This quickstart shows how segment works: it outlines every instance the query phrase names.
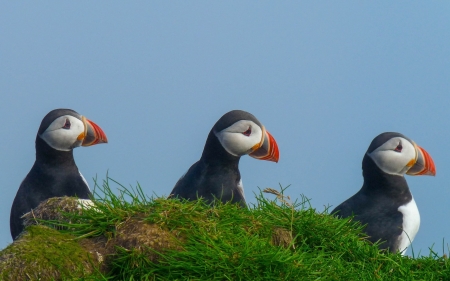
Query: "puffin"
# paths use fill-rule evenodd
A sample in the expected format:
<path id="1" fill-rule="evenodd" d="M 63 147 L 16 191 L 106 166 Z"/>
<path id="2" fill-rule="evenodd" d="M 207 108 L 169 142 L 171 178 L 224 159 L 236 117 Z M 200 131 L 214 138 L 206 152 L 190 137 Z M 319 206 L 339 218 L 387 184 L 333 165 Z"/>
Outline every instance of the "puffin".
<path id="1" fill-rule="evenodd" d="M 395 253 L 400 252 L 405 255 L 406 250 L 414 239 L 419 229 L 420 223 L 420 216 L 417 206 L 406 181 L 404 174 L 415 176 L 426 175 L 435 176 L 436 170 L 433 160 L 427 151 L 402 134 L 394 132 L 385 132 L 374 138 L 363 157 L 362 166 L 362 172 L 364 180 L 362 187 L 358 192 L 335 208 L 331 213 L 338 217 L 345 218 L 351 216 L 365 226 L 364 231 L 369 237 L 368 238 L 372 243 L 379 241 L 379 248 Z"/>
<path id="2" fill-rule="evenodd" d="M 90 199 L 91 193 L 88 184 L 80 172 L 74 160 L 73 149 L 79 146 L 90 146 L 102 143 L 107 143 L 107 137 L 101 128 L 95 123 L 71 109 L 56 109 L 49 112 L 43 119 L 38 130 L 35 142 L 36 158 L 33 166 L 22 182 L 18 190 L 13 202 L 10 215 L 10 230 L 13 240 L 16 240 L 24 228 L 22 221 L 22 216 L 38 206 L 41 202 L 53 197 L 71 196 L 75 196 L 81 199 Z M 86 201 L 80 203 L 85 205 Z"/>
<path id="3" fill-rule="evenodd" d="M 196 200 L 201 197 L 209 204 L 217 199 L 224 203 L 226 202 L 237 203 L 242 207 L 246 207 L 245 199 L 241 175 L 238 167 L 241 156 L 248 155 L 257 159 L 278 162 L 279 158 L 279 151 L 278 146 L 274 138 L 265 128 L 257 118 L 250 113 L 240 110 L 232 110 L 221 117 L 215 124 L 210 131 L 205 144 L 203 152 L 200 159 L 190 167 L 188 171 L 181 177 L 175 185 L 169 197 L 177 197 L 181 199 L 192 200 Z"/>

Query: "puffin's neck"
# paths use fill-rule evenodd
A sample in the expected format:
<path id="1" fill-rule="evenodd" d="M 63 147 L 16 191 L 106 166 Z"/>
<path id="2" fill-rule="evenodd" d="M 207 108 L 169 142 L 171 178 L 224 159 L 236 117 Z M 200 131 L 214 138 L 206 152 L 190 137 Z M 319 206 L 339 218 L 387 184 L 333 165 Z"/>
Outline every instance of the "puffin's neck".
<path id="1" fill-rule="evenodd" d="M 382 194 L 389 197 L 402 197 L 403 200 L 410 201 L 412 197 L 408 186 L 405 178 L 402 176 L 388 174 L 382 171 L 367 154 L 364 157 L 362 167 L 363 170 L 364 184 L 362 189 L 366 192 L 370 194 Z"/>
<path id="2" fill-rule="evenodd" d="M 239 156 L 234 156 L 230 154 L 225 150 L 216 136 L 212 130 L 211 130 L 208 136 L 202 155 L 200 160 L 204 162 L 209 165 L 215 165 L 228 166 L 236 169 L 237 171 L 238 167 L 240 158 Z"/>
<path id="3" fill-rule="evenodd" d="M 39 164 L 49 166 L 75 165 L 76 166 L 73 155 L 73 150 L 67 151 L 60 151 L 53 148 L 48 145 L 41 137 L 37 136 L 35 144 L 36 152 L 36 163 Z"/>

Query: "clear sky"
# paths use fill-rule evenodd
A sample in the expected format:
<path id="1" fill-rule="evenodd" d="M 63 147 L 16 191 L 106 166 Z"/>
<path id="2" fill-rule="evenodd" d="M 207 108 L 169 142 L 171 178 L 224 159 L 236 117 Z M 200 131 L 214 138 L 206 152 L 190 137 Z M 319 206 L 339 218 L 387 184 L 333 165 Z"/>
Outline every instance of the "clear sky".
<path id="1" fill-rule="evenodd" d="M 305 194 L 318 211 L 323 211 L 325 205 L 336 206 L 359 190 L 362 184 L 361 160 L 372 139 L 381 132 L 396 131 L 405 134 L 429 152 L 436 164 L 437 177 L 406 177 L 421 214 L 421 226 L 413 245 L 415 253 L 429 254 L 428 246 L 442 253 L 443 243 L 450 243 L 450 163 L 449 132 L 450 109 L 450 2 L 368 1 L 310 1 L 305 3 L 282 1 L 160 1 L 156 2 L 88 1 L 2 2 L 0 6 L 0 130 L 2 134 L 0 149 L 0 176 L 2 180 L 0 203 L 0 249 L 11 243 L 9 228 L 10 207 L 19 185 L 32 166 L 35 156 L 34 143 L 39 124 L 47 112 L 56 108 L 71 108 L 100 125 L 109 138 L 109 144 L 76 149 L 74 153 L 78 167 L 92 187 L 94 176 L 104 180 L 107 173 L 122 184 L 135 186 L 138 181 L 147 194 L 168 195 L 179 177 L 200 157 L 209 130 L 222 115 L 233 108 L 252 112 L 276 138 L 280 151 L 280 163 L 274 163 L 243 156 L 240 165 L 247 201 L 255 202 L 253 193 L 260 188 L 292 185 L 286 193 L 295 199 Z"/>

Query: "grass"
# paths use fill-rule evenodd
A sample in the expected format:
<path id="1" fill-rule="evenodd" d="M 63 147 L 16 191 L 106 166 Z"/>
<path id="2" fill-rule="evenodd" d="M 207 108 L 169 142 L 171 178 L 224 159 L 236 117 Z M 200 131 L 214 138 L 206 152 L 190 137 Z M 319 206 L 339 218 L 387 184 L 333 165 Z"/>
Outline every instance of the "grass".
<path id="1" fill-rule="evenodd" d="M 51 236 L 58 245 L 71 245 L 71 251 L 63 251 L 51 244 L 53 254 L 59 262 L 58 268 L 68 268 L 59 275 L 42 280 L 148 280 L 391 280 L 450 280 L 450 271 L 448 260 L 431 250 L 429 255 L 413 258 L 379 251 L 377 246 L 367 242 L 359 224 L 347 219 L 337 219 L 327 214 L 327 210 L 318 213 L 304 196 L 293 202 L 282 194 L 286 191 L 265 190 L 277 196 L 274 200 L 268 199 L 264 193 L 256 195 L 257 203 L 246 210 L 234 204 L 218 203 L 211 207 L 201 200 L 192 202 L 145 196 L 140 187 L 127 188 L 108 178 L 96 190 L 95 208 L 85 209 L 80 212 L 62 213 L 57 220 L 34 219 L 41 226 L 28 226 L 27 231 L 32 234 L 38 227 L 41 233 L 30 237 L 27 233 L 22 239 L 0 252 L 0 268 L 4 281 L 6 270 L 10 275 L 12 269 L 5 264 L 11 260 L 11 255 L 27 264 L 30 258 L 17 250 L 22 245 L 39 248 L 34 251 L 46 255 L 39 245 Z M 81 270 L 69 269 L 74 256 L 83 257 Z M 118 185 L 119 195 L 114 194 L 109 187 L 113 184 Z M 59 227 L 59 231 L 44 226 Z M 13 280 L 34 280 L 17 278 Z M 55 271 L 54 266 L 47 271 Z"/>

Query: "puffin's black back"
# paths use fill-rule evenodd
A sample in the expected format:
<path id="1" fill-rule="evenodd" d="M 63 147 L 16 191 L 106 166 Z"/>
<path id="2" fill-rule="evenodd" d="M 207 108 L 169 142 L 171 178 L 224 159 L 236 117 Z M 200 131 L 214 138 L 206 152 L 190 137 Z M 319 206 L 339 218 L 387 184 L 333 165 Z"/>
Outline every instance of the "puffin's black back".
<path id="1" fill-rule="evenodd" d="M 240 120 L 251 120 L 261 127 L 261 123 L 251 114 L 247 112 L 239 110 L 234 110 L 227 113 L 220 118 L 213 127 L 208 135 L 201 159 L 192 165 L 187 172 L 176 184 L 171 193 L 175 197 L 191 200 L 196 200 L 202 196 L 207 202 L 211 202 L 216 198 L 221 199 L 222 202 L 240 203 L 244 207 L 246 206 L 244 196 L 238 186 L 241 180 L 240 172 L 238 168 L 240 157 L 229 154 L 222 146 L 215 134 L 228 127 Z"/>
<path id="2" fill-rule="evenodd" d="M 66 109 L 60 109 L 49 112 L 42 121 L 36 137 L 36 160 L 33 166 L 21 184 L 15 198 L 11 209 L 10 220 L 10 227 L 12 238 L 16 239 L 19 234 L 23 231 L 23 226 L 21 217 L 32 209 L 36 207 L 43 201 L 49 198 L 65 196 L 76 196 L 83 199 L 88 199 L 91 194 L 87 185 L 84 181 L 75 163 L 73 156 L 73 151 L 59 151 L 52 148 L 39 136 L 57 117 L 64 115 L 71 115 L 75 117 L 80 118 L 79 114 L 72 110 Z"/>
<path id="3" fill-rule="evenodd" d="M 370 236 L 369 240 L 373 242 L 380 240 L 385 241 L 380 245 L 380 249 L 390 248 L 394 252 L 397 250 L 399 242 L 397 238 L 402 232 L 403 214 L 397 209 L 401 206 L 411 201 L 412 196 L 404 176 L 391 175 L 383 172 L 367 154 L 372 152 L 392 137 L 400 136 L 406 139 L 403 135 L 396 133 L 385 133 L 373 140 L 363 159 L 362 165 L 364 181 L 362 188 L 354 195 L 335 208 L 331 213 L 343 218 L 355 215 L 354 219 L 362 223 L 367 225 L 364 231 Z"/>

